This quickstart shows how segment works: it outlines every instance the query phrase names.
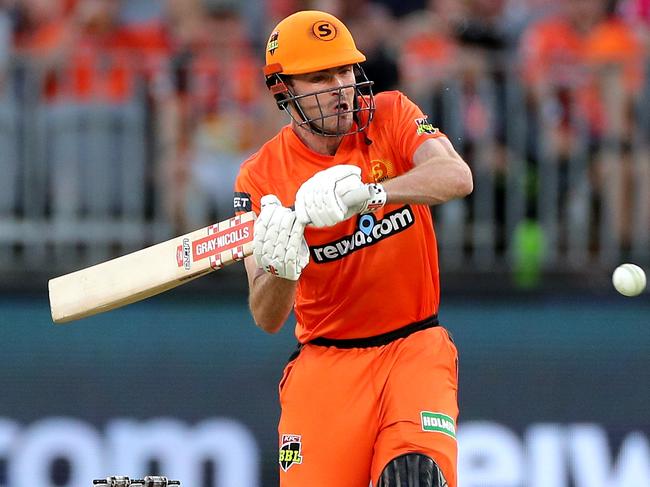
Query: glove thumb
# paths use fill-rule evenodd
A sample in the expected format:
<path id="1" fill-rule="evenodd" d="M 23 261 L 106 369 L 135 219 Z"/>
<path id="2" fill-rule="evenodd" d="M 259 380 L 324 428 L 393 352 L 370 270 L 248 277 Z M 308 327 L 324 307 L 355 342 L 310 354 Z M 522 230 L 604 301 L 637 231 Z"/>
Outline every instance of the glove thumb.
<path id="1" fill-rule="evenodd" d="M 277 196 L 273 194 L 269 194 L 264 196 L 261 198 L 261 208 L 263 208 L 266 206 L 273 205 L 277 205 L 281 206 L 281 203 Z"/>

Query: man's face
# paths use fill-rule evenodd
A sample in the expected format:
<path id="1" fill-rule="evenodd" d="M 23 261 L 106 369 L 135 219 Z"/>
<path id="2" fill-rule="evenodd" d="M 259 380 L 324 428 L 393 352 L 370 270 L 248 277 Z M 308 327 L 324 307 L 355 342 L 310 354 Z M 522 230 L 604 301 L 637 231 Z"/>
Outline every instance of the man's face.
<path id="1" fill-rule="evenodd" d="M 350 131 L 353 123 L 354 89 L 355 77 L 352 64 L 330 69 L 291 77 L 290 83 L 295 95 L 308 95 L 312 93 L 330 90 L 313 96 L 307 96 L 298 100 L 307 118 L 313 120 L 314 125 L 324 132 L 331 134 L 344 134 Z"/>

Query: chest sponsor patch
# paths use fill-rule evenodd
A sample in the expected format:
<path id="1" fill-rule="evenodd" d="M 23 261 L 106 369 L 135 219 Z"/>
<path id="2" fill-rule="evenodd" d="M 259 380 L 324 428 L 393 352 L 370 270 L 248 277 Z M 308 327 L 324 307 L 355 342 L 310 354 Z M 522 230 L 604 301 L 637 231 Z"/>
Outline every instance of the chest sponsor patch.
<path id="1" fill-rule="evenodd" d="M 302 463 L 301 442 L 301 436 L 293 434 L 283 434 L 282 436 L 279 454 L 279 463 L 283 471 L 287 471 L 293 465 Z"/>
<path id="2" fill-rule="evenodd" d="M 320 263 L 326 263 L 340 259 L 356 251 L 379 242 L 408 228 L 414 224 L 415 218 L 410 206 L 404 206 L 385 215 L 381 220 L 377 220 L 373 214 L 361 215 L 358 219 L 356 231 L 352 235 L 347 235 L 340 239 L 323 245 L 310 247 L 310 251 L 313 262 Z"/>
<path id="3" fill-rule="evenodd" d="M 246 212 L 251 211 L 252 207 L 251 199 L 251 195 L 249 193 L 239 192 L 234 192 L 233 203 L 234 211 L 237 212 L 242 211 Z"/>
<path id="4" fill-rule="evenodd" d="M 420 136 L 424 134 L 435 134 L 440 130 L 435 127 L 429 122 L 428 117 L 424 116 L 426 117 L 415 119 L 414 121 L 416 125 L 417 129 L 417 135 Z"/>
<path id="5" fill-rule="evenodd" d="M 421 411 L 420 413 L 422 430 L 425 431 L 442 433 L 456 439 L 456 426 L 453 418 L 445 414 L 437 412 Z"/>

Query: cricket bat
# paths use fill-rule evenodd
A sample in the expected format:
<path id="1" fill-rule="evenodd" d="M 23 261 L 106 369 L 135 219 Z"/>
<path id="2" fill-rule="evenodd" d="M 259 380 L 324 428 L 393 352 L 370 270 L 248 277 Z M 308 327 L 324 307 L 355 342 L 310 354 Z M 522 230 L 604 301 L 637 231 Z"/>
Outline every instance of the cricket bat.
<path id="1" fill-rule="evenodd" d="M 64 323 L 121 307 L 158 294 L 178 286 L 251 255 L 253 251 L 253 227 L 256 214 L 251 211 L 243 214 L 129 254 L 68 274 L 49 280 L 48 286 L 52 318 L 55 323 Z"/>
<path id="2" fill-rule="evenodd" d="M 147 298 L 171 289 L 230 264 L 242 260 L 253 253 L 253 244 L 255 213 L 251 211 L 195 231 L 117 258 L 49 280 L 48 284 L 51 313 L 54 323 L 64 323 L 118 308 Z M 343 202 L 349 207 L 358 205 L 367 200 L 370 194 L 366 185 L 349 191 L 342 196 Z"/>

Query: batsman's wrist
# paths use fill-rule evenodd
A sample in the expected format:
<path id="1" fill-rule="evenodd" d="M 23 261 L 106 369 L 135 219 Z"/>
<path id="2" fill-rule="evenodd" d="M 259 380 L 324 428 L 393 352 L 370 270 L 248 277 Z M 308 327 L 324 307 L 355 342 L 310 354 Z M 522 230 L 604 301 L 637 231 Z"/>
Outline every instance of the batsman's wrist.
<path id="1" fill-rule="evenodd" d="M 374 212 L 385 205 L 387 200 L 387 195 L 385 190 L 380 183 L 370 183 L 367 185 L 370 193 L 369 199 L 364 206 L 364 209 L 359 213 L 364 214 Z"/>

